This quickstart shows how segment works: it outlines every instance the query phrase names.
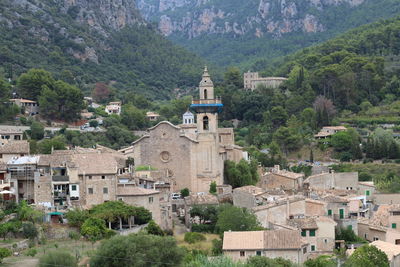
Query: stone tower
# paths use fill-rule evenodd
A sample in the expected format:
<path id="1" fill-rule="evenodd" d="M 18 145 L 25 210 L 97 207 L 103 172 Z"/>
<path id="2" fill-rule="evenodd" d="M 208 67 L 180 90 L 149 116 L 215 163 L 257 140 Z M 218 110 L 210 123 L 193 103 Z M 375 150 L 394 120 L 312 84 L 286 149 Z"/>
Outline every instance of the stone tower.
<path id="1" fill-rule="evenodd" d="M 214 93 L 214 86 L 210 76 L 208 72 L 207 67 L 205 67 L 202 79 L 199 85 L 199 93 L 200 99 L 192 101 L 191 107 L 196 113 L 198 133 L 217 133 L 218 127 L 218 113 L 222 111 L 223 106 L 220 99 L 215 98 Z"/>
<path id="2" fill-rule="evenodd" d="M 196 150 L 196 166 L 197 178 L 194 182 L 193 188 L 198 192 L 208 192 L 209 186 L 212 182 L 216 182 L 218 186 L 223 183 L 223 160 L 219 153 L 220 143 L 219 145 L 218 130 L 218 113 L 222 111 L 223 106 L 220 99 L 214 96 L 214 87 L 208 71 L 206 66 L 199 87 L 199 94 L 200 98 L 192 101 L 191 109 L 195 111 L 197 120 L 197 135 L 196 139 L 198 143 Z"/>

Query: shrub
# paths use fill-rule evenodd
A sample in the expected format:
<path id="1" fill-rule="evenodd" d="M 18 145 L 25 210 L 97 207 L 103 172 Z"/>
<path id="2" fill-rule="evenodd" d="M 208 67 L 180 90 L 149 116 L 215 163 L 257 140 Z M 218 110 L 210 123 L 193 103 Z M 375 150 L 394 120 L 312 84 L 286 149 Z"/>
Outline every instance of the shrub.
<path id="1" fill-rule="evenodd" d="M 79 240 L 80 236 L 81 235 L 77 232 L 73 231 L 70 231 L 68 235 L 70 239 L 75 240 Z"/>
<path id="2" fill-rule="evenodd" d="M 39 267 L 57 266 L 70 267 L 74 267 L 78 266 L 77 264 L 77 260 L 71 255 L 67 252 L 58 250 L 56 251 L 51 251 L 41 257 L 39 261 Z"/>
<path id="3" fill-rule="evenodd" d="M 191 231 L 194 232 L 209 233 L 213 233 L 214 231 L 215 226 L 211 224 L 193 224 L 191 227 Z"/>
<path id="4" fill-rule="evenodd" d="M 145 229 L 147 232 L 149 234 L 162 236 L 165 235 L 164 231 L 152 220 L 151 220 L 148 225 Z"/>
<path id="5" fill-rule="evenodd" d="M 73 209 L 75 210 L 69 210 L 65 215 L 68 221 L 68 224 L 75 227 L 81 227 L 81 226 L 85 221 L 85 220 L 89 218 L 89 214 L 87 211 L 78 209 Z"/>
<path id="6" fill-rule="evenodd" d="M 37 250 L 34 248 L 30 248 L 32 249 L 28 249 L 25 253 L 26 256 L 30 256 L 33 257 L 37 254 Z"/>
<path id="7" fill-rule="evenodd" d="M 223 241 L 220 239 L 213 239 L 212 242 L 212 254 L 213 256 L 217 256 L 222 254 L 222 249 Z"/>
<path id="8" fill-rule="evenodd" d="M 206 238 L 203 234 L 195 232 L 187 232 L 184 237 L 184 241 L 190 244 L 197 243 L 195 242 L 205 241 L 206 239 Z"/>
<path id="9" fill-rule="evenodd" d="M 3 259 L 12 255 L 11 250 L 10 250 L 6 248 L 0 248 L 0 263 L 1 263 Z"/>
<path id="10" fill-rule="evenodd" d="M 188 188 L 185 188 L 180 191 L 181 195 L 182 198 L 186 197 L 190 195 L 190 192 Z"/>
<path id="11" fill-rule="evenodd" d="M 25 238 L 34 239 L 38 236 L 38 231 L 34 224 L 32 223 L 25 223 L 22 225 L 22 229 L 23 235 Z"/>
<path id="12" fill-rule="evenodd" d="M 88 218 L 83 224 L 81 228 L 81 234 L 90 240 L 95 241 L 104 238 L 108 229 L 105 226 L 105 221 L 101 219 L 95 218 Z"/>

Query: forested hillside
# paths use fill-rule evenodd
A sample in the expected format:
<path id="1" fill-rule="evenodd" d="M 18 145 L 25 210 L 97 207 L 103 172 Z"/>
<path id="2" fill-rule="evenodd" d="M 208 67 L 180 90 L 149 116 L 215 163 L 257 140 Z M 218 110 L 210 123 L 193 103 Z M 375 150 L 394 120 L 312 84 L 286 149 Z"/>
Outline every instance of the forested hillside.
<path id="1" fill-rule="evenodd" d="M 106 1 L 94 1 L 17 0 L 5 0 L 0 2 L 0 72 L 3 72 L 5 77 L 15 79 L 22 73 L 31 68 L 43 68 L 53 73 L 57 79 L 61 79 L 89 91 L 95 82 L 105 82 L 118 89 L 124 89 L 144 94 L 152 98 L 168 98 L 174 88 L 192 86 L 199 81 L 201 67 L 204 63 L 197 57 L 181 48 L 177 47 L 157 33 L 154 28 L 143 20 L 135 7 L 135 1 L 110 0 Z"/>
<path id="2" fill-rule="evenodd" d="M 396 0 L 340 0 L 336 1 L 314 0 L 297 1 L 293 0 L 208 0 L 204 1 L 192 0 L 138 0 L 138 8 L 146 19 L 157 22 L 162 33 L 175 42 L 181 44 L 212 62 L 223 66 L 236 65 L 248 68 L 250 63 L 258 62 L 257 70 L 268 64 L 270 59 L 288 54 L 297 50 L 329 39 L 349 29 L 384 18 L 390 18 L 400 13 L 400 3 Z"/>

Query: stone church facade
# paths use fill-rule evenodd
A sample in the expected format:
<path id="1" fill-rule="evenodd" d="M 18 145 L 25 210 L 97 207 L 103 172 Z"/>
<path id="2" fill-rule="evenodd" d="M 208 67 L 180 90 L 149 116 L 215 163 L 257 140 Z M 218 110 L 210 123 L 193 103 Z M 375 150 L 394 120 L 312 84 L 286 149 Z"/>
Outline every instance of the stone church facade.
<path id="1" fill-rule="evenodd" d="M 194 100 L 189 108 L 195 112 L 197 123 L 193 123 L 193 120 L 184 119 L 190 116 L 189 112 L 185 113 L 182 125 L 176 126 L 166 121 L 160 122 L 155 126 L 148 129 L 146 134 L 132 144 L 132 146 L 121 151 L 128 157 L 133 157 L 136 165 L 149 165 L 159 170 L 164 170 L 175 193 L 186 187 L 192 192 L 208 192 L 210 184 L 214 181 L 219 185 L 224 184 L 223 175 L 224 161 L 228 159 L 236 162 L 247 157 L 242 148 L 234 144 L 234 133 L 232 128 L 218 128 L 218 113 L 221 112 L 223 106 L 220 99 L 214 97 L 214 86 L 206 67 L 199 87 L 200 99 Z"/>

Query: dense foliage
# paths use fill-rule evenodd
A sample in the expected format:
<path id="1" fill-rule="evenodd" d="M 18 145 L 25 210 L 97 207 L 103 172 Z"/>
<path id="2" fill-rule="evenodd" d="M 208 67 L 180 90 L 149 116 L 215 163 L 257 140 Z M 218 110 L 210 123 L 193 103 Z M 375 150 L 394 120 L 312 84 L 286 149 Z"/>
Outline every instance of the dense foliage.
<path id="1" fill-rule="evenodd" d="M 0 73 L 5 73 L 7 78 L 14 78 L 31 68 L 42 68 L 52 72 L 56 78 L 62 80 L 87 91 L 97 82 L 113 83 L 116 88 L 143 93 L 153 98 L 165 98 L 171 95 L 173 88 L 191 86 L 199 79 L 199 70 L 203 64 L 196 56 L 174 45 L 165 39 L 153 29 L 152 25 L 140 23 L 141 19 L 136 11 L 138 23 L 133 25 L 129 25 L 118 31 L 114 31 L 105 25 L 101 25 L 106 32 L 91 27 L 83 22 L 76 19 L 76 14 L 80 12 L 78 4 L 67 10 L 63 8 L 63 4 L 41 0 L 24 5 L 19 2 L 6 0 L 1 2 L 0 8 L 3 19 L 0 25 Z M 37 96 L 37 92 L 32 90 L 32 97 Z M 75 8 L 75 12 L 67 12 Z"/>
<path id="2" fill-rule="evenodd" d="M 180 266 L 184 253 L 183 249 L 177 246 L 175 239 L 171 237 L 163 237 L 154 235 L 136 234 L 132 234 L 127 236 L 117 236 L 102 242 L 102 243 L 91 259 L 90 265 L 102 267 L 121 266 L 132 266 L 136 267 L 143 266 Z"/>
<path id="3" fill-rule="evenodd" d="M 355 250 L 354 252 L 345 263 L 345 266 L 355 267 L 358 266 L 372 267 L 376 266 L 389 267 L 389 261 L 387 255 L 376 247 L 371 245 L 365 245 Z"/>
<path id="4" fill-rule="evenodd" d="M 48 252 L 41 257 L 39 261 L 39 267 L 56 266 L 74 267 L 78 266 L 78 263 L 76 258 L 67 252 L 65 251 L 58 250 L 56 251 L 52 251 Z"/>

